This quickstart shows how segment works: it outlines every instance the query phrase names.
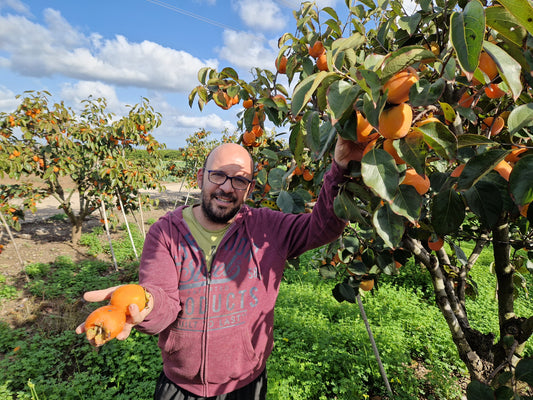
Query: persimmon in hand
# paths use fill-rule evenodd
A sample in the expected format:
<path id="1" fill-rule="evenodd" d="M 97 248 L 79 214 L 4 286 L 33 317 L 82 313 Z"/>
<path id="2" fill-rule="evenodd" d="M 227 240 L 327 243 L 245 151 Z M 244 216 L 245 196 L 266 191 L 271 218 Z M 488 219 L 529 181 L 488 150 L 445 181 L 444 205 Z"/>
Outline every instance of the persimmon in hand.
<path id="1" fill-rule="evenodd" d="M 100 346 L 114 338 L 123 330 L 126 320 L 126 316 L 123 310 L 116 306 L 111 305 L 107 305 L 99 308 L 92 312 L 87 318 L 85 322 L 85 327 L 87 339 L 92 342 L 97 346 Z"/>
<path id="2" fill-rule="evenodd" d="M 129 284 L 118 287 L 112 294 L 110 300 L 110 305 L 116 306 L 124 312 L 127 316 L 131 315 L 128 308 L 130 304 L 136 304 L 141 312 L 145 308 L 148 303 L 148 296 L 145 289 L 141 286 L 136 284 Z"/>

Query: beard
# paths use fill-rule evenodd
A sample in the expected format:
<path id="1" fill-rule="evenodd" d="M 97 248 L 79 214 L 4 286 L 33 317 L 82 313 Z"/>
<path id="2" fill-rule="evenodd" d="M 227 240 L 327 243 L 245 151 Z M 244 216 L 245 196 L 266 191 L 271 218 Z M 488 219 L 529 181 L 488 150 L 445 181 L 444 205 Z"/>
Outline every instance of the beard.
<path id="1" fill-rule="evenodd" d="M 202 196 L 201 207 L 204 214 L 211 222 L 219 224 L 225 224 L 232 220 L 241 208 L 241 206 L 235 202 L 237 202 L 237 198 L 220 190 L 218 190 L 211 194 L 205 194 Z M 230 201 L 233 205 L 232 207 L 222 208 L 218 208 L 212 200 L 217 197 L 221 198 L 227 201 Z"/>

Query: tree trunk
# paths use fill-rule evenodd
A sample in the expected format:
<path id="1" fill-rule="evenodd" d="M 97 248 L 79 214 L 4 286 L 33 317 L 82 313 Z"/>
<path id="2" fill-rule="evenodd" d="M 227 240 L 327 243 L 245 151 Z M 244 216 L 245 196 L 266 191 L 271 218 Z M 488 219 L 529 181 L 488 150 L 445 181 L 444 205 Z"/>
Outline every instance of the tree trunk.
<path id="1" fill-rule="evenodd" d="M 73 244 L 77 244 L 81 238 L 83 221 L 81 218 L 77 217 L 75 221 L 76 222 L 72 224 L 71 236 L 71 240 Z"/>

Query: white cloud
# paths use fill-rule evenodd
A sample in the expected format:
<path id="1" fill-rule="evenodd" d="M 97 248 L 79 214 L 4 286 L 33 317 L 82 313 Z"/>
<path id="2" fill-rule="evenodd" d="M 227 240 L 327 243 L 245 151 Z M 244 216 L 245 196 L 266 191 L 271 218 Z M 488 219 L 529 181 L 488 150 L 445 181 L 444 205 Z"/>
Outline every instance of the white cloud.
<path id="1" fill-rule="evenodd" d="M 81 103 L 82 100 L 87 100 L 91 95 L 94 99 L 101 98 L 106 99 L 107 105 L 107 111 L 120 115 L 125 112 L 126 108 L 119 100 L 114 87 L 100 82 L 86 81 L 80 81 L 76 83 L 63 83 L 59 97 L 65 100 L 66 103 L 71 104 L 73 108 L 80 109 L 83 107 Z"/>
<path id="2" fill-rule="evenodd" d="M 175 117 L 175 121 L 179 126 L 183 127 L 196 129 L 201 128 L 208 130 L 212 130 L 221 131 L 227 129 L 232 133 L 237 127 L 229 121 L 225 121 L 219 116 L 215 114 L 211 114 L 197 117 L 193 116 L 179 115 Z"/>
<path id="3" fill-rule="evenodd" d="M 31 14 L 28 7 L 22 2 L 18 0 L 0 0 L 0 10 L 5 9 L 10 9 L 20 14 L 31 15 Z"/>
<path id="4" fill-rule="evenodd" d="M 0 50 L 10 55 L 2 57 L 1 64 L 22 75 L 40 77 L 51 77 L 57 74 L 72 78 L 90 81 L 100 81 L 117 85 L 186 92 L 190 91 L 196 84 L 198 70 L 206 65 L 217 68 L 216 60 L 201 60 L 186 52 L 165 47 L 150 41 L 135 43 L 129 42 L 124 36 L 117 36 L 112 39 L 104 39 L 97 33 L 86 36 L 75 30 L 57 11 L 48 9 L 45 13 L 46 26 L 36 24 L 21 16 L 0 16 Z"/>
<path id="5" fill-rule="evenodd" d="M 278 53 L 277 45 L 277 41 L 268 41 L 263 35 L 246 32 L 241 32 L 226 30 L 223 34 L 223 38 L 224 46 L 218 50 L 219 57 L 228 61 L 230 65 L 248 70 L 254 67 L 267 68 L 274 71 L 274 63 Z"/>
<path id="6" fill-rule="evenodd" d="M 20 100 L 16 99 L 16 94 L 4 86 L 0 86 L 0 112 L 10 112 L 15 110 L 20 103 Z"/>
<path id="7" fill-rule="evenodd" d="M 234 2 L 234 6 L 237 10 L 241 18 L 246 25 L 252 28 L 262 30 L 269 30 L 274 31 L 283 29 L 288 22 L 278 5 L 273 0 L 257 0 L 253 1 L 247 0 L 238 0 Z"/>

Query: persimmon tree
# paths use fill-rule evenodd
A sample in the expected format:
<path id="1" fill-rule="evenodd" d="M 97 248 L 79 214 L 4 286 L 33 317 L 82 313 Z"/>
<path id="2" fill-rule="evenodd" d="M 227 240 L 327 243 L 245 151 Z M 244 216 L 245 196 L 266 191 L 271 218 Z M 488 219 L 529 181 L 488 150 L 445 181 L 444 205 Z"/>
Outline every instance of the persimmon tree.
<path id="1" fill-rule="evenodd" d="M 241 115 L 242 141 L 256 158 L 269 158 L 269 171 L 258 174 L 259 190 L 270 183 L 269 200 L 286 212 L 302 212 L 295 204 L 306 204 L 306 182 L 300 172 L 307 167 L 314 173 L 310 181 L 314 192 L 319 188 L 322 175 L 332 162 L 330 154 L 337 135 L 366 145 L 361 164 L 353 164 L 335 202 L 335 213 L 351 222 L 331 256 L 336 262 L 323 268 L 323 274 L 340 279 L 332 294 L 340 301 L 354 302 L 361 282 L 393 273 L 411 257 L 431 273 L 436 303 L 446 321 L 460 357 L 470 373 L 469 398 L 518 395 L 521 381 L 532 386 L 532 359 L 521 359 L 524 345 L 533 333 L 533 315 L 515 315 L 514 296 L 521 287 L 523 275 L 533 272 L 532 224 L 533 210 L 528 207 L 533 199 L 533 55 L 533 7 L 528 0 L 505 0 L 486 5 L 477 0 L 448 2 L 427 0 L 414 2 L 417 10 L 406 14 L 401 1 L 379 2 L 348 2 L 342 21 L 334 8 L 317 9 L 313 3 L 304 3 L 296 13 L 296 32 L 283 35 L 279 41 L 280 52 L 273 64 L 278 72 L 255 69 L 252 82 L 242 80 L 232 68 L 200 70 L 200 85 L 191 92 L 190 104 L 197 98 L 200 109 L 212 100 L 225 106 L 219 87 L 223 81 L 225 91 L 249 103 Z M 475 284 L 469 272 L 483 248 L 492 247 L 497 285 L 499 332 L 484 333 L 471 326 L 466 307 L 467 297 L 474 294 Z M 289 148 L 272 151 L 263 143 L 251 143 L 245 137 L 256 124 L 264 125 L 264 117 L 288 131 Z M 468 255 L 463 244 L 467 241 L 475 244 Z M 282 81 L 295 87 L 290 96 Z"/>
<path id="2" fill-rule="evenodd" d="M 62 103 L 49 104 L 50 93 L 44 92 L 27 92 L 21 97 L 20 105 L 13 112 L 0 114 L 0 170 L 2 175 L 25 182 L 25 178 L 32 177 L 32 182 L 14 185 L 2 185 L 2 213 L 6 211 L 12 215 L 11 224 L 17 228 L 26 210 L 33 210 L 37 202 L 48 196 L 54 196 L 72 224 L 72 241 L 77 242 L 80 236 L 83 223 L 89 215 L 100 209 L 102 202 L 109 207 L 121 203 L 127 210 L 135 210 L 139 205 L 139 189 L 156 188 L 165 171 L 160 166 L 160 159 L 156 151 L 162 147 L 149 132 L 160 125 L 160 115 L 154 111 L 145 98 L 141 104 L 131 106 L 127 115 L 118 117 L 108 112 L 105 99 L 91 97 L 82 101 L 82 111 L 78 114 Z M 128 150 L 135 149 L 147 150 L 153 156 L 145 160 L 138 160 L 126 157 Z M 14 205 L 14 198 L 22 198 L 22 204 Z M 79 201 L 76 208 L 73 203 L 77 197 Z"/>

